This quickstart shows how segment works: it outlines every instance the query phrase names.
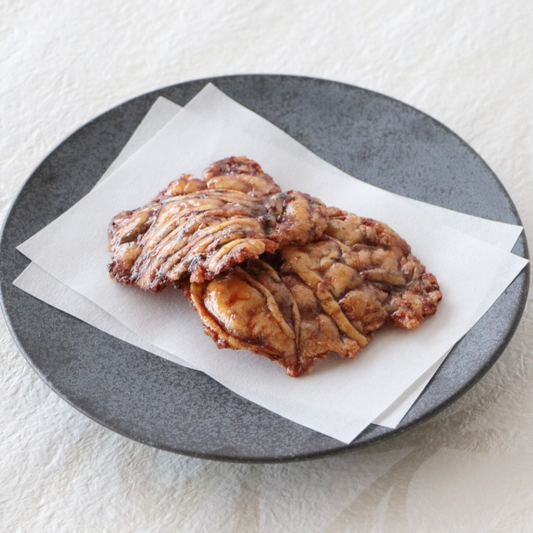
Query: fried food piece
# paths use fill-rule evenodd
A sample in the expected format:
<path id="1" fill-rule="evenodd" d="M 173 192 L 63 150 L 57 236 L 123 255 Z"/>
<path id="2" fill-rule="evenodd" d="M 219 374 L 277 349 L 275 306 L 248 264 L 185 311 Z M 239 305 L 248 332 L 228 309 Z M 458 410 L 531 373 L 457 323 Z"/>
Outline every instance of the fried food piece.
<path id="1" fill-rule="evenodd" d="M 185 175 L 173 182 L 148 205 L 133 211 L 124 211 L 113 218 L 108 231 L 112 259 L 109 265 L 109 273 L 117 282 L 135 285 L 147 291 L 158 292 L 170 282 L 178 282 L 189 277 L 194 283 L 209 280 L 233 266 L 266 253 L 272 253 L 280 246 L 291 243 L 303 244 L 319 238 L 325 228 L 325 207 L 322 202 L 298 191 L 282 192 L 273 179 L 264 172 L 258 164 L 244 157 L 231 157 L 212 164 L 205 172 L 202 180 Z"/>
<path id="2" fill-rule="evenodd" d="M 296 377 L 312 370 L 316 361 L 333 352 L 351 359 L 372 340 L 374 332 L 388 322 L 406 329 L 417 328 L 428 315 L 433 315 L 442 296 L 437 281 L 411 252 L 409 245 L 385 224 L 325 206 L 322 202 L 298 191 L 283 192 L 257 163 L 244 157 L 232 157 L 211 164 L 200 180 L 186 174 L 173 182 L 147 205 L 133 211 L 125 211 L 114 217 L 109 228 L 109 243 L 113 256 L 108 270 L 116 281 L 156 292 L 170 283 L 182 288 L 199 315 L 205 330 L 221 348 L 247 349 L 278 362 L 290 376 Z"/>
<path id="3" fill-rule="evenodd" d="M 321 239 L 305 244 L 291 244 L 279 248 L 274 256 L 263 260 L 252 260 L 212 280 L 201 283 L 192 282 L 185 289 L 185 293 L 201 318 L 206 333 L 212 337 L 221 348 L 247 349 L 276 361 L 284 367 L 288 375 L 296 377 L 312 370 L 316 361 L 334 351 L 343 357 L 352 358 L 372 340 L 373 333 L 389 321 L 400 327 L 410 329 L 418 327 L 427 316 L 435 313 L 442 295 L 435 277 L 425 272 L 425 268 L 411 253 L 409 245 L 385 224 L 350 214 L 335 208 L 328 208 L 327 226 Z"/>

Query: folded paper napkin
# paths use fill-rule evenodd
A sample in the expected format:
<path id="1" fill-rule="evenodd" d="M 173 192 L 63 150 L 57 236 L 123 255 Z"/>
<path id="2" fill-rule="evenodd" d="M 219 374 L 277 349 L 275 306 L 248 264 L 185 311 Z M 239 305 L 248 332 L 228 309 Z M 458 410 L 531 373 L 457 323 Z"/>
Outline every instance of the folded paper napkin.
<path id="1" fill-rule="evenodd" d="M 147 121 L 139 131 L 138 142 L 132 143 L 96 188 L 62 216 L 18 247 L 34 262 L 15 284 L 67 311 L 84 308 L 88 322 L 157 354 L 199 369 L 242 396 L 285 417 L 344 442 L 350 442 L 373 420 L 396 424 L 455 343 L 477 322 L 528 262 L 508 252 L 521 230 L 509 225 L 485 221 L 467 225 L 480 239 L 451 227 L 465 227 L 466 216 L 414 202 L 361 182 L 325 162 L 274 126 L 208 84 L 181 112 L 170 103 L 159 102 L 153 122 Z M 414 252 L 438 278 L 444 295 L 437 314 L 413 332 L 385 330 L 353 361 L 332 358 L 319 364 L 313 374 L 297 379 L 288 378 L 280 366 L 246 351 L 218 350 L 210 339 L 203 334 L 199 319 L 179 292 L 169 289 L 159 294 L 147 294 L 134 287 L 118 285 L 107 275 L 107 226 L 115 213 L 143 205 L 181 173 L 200 175 L 205 165 L 231 155 L 245 155 L 259 162 L 284 190 L 297 189 L 318 197 L 326 203 L 387 223 L 411 244 Z M 50 280 L 50 275 L 65 288 L 55 300 L 37 287 L 38 280 Z M 492 244 L 480 240 L 486 232 L 489 224 Z M 101 310 L 92 320 L 88 309 L 95 306 Z"/>

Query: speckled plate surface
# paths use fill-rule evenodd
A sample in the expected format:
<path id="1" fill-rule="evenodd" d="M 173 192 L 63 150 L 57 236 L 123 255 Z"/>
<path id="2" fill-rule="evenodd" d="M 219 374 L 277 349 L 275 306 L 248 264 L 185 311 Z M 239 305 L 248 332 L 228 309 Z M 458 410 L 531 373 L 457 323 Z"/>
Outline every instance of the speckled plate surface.
<path id="1" fill-rule="evenodd" d="M 498 179 L 478 155 L 445 126 L 413 108 L 385 96 L 345 84 L 309 78 L 268 75 L 240 75 L 184 83 L 149 93 L 127 102 L 94 119 L 63 142 L 37 168 L 21 190 L 6 220 L 0 245 L 0 281 L 3 310 L 18 347 L 42 379 L 65 400 L 91 418 L 126 437 L 170 451 L 209 459 L 249 462 L 278 462 L 313 458 L 366 446 L 403 431 L 433 416 L 471 387 L 496 361 L 513 335 L 525 305 L 529 283 L 529 268 L 525 268 L 477 325 L 459 342 L 396 430 L 372 425 L 349 446 L 284 419 L 236 395 L 202 373 L 179 366 L 116 339 L 29 296 L 11 284 L 29 262 L 15 248 L 86 195 L 115 158 L 158 95 L 184 105 L 210 80 L 231 97 L 262 115 L 329 162 L 348 173 L 390 191 L 474 215 L 520 225 L 517 210 Z M 522 234 L 512 252 L 528 258 L 526 237 Z"/>

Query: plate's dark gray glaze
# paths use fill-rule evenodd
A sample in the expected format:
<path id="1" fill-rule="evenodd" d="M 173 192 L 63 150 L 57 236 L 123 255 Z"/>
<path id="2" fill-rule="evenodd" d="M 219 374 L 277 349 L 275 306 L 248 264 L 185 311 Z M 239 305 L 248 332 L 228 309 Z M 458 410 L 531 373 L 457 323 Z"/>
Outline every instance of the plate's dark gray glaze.
<path id="1" fill-rule="evenodd" d="M 179 84 L 135 98 L 98 117 L 65 140 L 37 168 L 20 191 L 5 222 L 0 249 L 0 278 L 4 313 L 19 348 L 42 379 L 66 401 L 96 421 L 125 436 L 156 447 L 188 455 L 220 460 L 251 462 L 277 462 L 312 458 L 363 447 L 408 429 L 435 414 L 471 387 L 499 357 L 515 330 L 527 299 L 529 268 L 523 271 L 482 319 L 455 348 L 396 430 L 372 425 L 348 446 L 284 419 L 232 393 L 203 374 L 176 365 L 120 341 L 27 295 L 11 284 L 29 262 L 14 248 L 61 214 L 86 194 L 109 166 L 157 97 L 162 96 L 184 106 L 208 81 L 212 81 L 225 93 L 268 119 L 335 166 L 370 183 L 407 196 L 471 214 L 520 225 L 516 209 L 500 182 L 479 156 L 445 126 L 413 108 L 388 97 L 345 84 L 308 78 L 270 75 L 239 75 Z M 522 234 L 513 252 L 527 258 L 527 243 Z"/>

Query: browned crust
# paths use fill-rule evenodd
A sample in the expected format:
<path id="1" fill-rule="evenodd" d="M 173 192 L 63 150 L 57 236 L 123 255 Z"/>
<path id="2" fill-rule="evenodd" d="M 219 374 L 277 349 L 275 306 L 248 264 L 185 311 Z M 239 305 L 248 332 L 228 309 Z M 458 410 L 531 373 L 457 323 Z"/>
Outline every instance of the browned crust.
<path id="1" fill-rule="evenodd" d="M 213 338 L 220 348 L 246 349 L 280 363 L 290 376 L 297 377 L 312 370 L 316 362 L 332 352 L 351 359 L 372 340 L 374 332 L 387 323 L 406 329 L 417 328 L 429 316 L 435 313 L 442 296 L 437 280 L 412 253 L 409 245 L 386 224 L 332 207 L 327 208 L 321 201 L 298 191 L 283 192 L 257 163 L 244 157 L 230 157 L 209 165 L 201 180 L 187 174 L 176 180 L 144 207 L 116 215 L 108 228 L 109 244 L 112 256 L 108 271 L 116 281 L 156 292 L 170 283 L 182 289 L 201 319 L 206 333 Z"/>

